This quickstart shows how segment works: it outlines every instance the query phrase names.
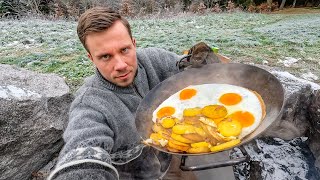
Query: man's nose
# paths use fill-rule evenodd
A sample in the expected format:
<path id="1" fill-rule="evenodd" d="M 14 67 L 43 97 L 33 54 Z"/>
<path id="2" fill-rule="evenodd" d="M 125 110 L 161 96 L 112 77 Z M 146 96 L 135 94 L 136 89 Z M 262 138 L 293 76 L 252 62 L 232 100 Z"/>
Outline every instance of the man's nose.
<path id="1" fill-rule="evenodd" d="M 127 65 L 128 66 L 126 62 L 120 57 L 118 57 L 117 56 L 115 65 L 114 69 L 117 71 L 121 71 L 125 69 L 126 69 Z"/>

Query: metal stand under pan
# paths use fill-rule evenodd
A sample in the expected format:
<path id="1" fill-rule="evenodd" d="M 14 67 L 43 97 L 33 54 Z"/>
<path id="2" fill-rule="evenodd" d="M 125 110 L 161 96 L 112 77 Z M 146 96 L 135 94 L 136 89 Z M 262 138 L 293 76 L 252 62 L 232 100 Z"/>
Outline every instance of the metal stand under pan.
<path id="1" fill-rule="evenodd" d="M 236 165 L 242 163 L 251 161 L 250 160 L 250 158 L 247 152 L 243 146 L 239 146 L 238 148 L 240 149 L 243 155 L 243 157 L 241 157 L 234 159 L 222 161 L 215 162 L 213 163 L 200 165 L 192 166 L 187 166 L 186 163 L 188 156 L 183 155 L 181 158 L 181 160 L 180 169 L 183 171 L 198 171 L 210 169 Z"/>

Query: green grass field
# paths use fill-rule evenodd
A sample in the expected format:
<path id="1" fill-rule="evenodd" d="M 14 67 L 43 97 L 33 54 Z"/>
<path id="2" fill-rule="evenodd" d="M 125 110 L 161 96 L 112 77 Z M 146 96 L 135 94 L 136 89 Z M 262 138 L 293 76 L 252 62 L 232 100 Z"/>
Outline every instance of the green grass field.
<path id="1" fill-rule="evenodd" d="M 234 13 L 211 14 L 199 16 L 179 16 L 172 18 L 164 18 L 134 19 L 130 20 L 134 37 L 136 38 L 138 47 L 160 47 L 180 54 L 199 41 L 203 41 L 210 45 L 219 47 L 219 52 L 224 55 L 230 57 L 233 62 L 256 64 L 263 64 L 288 71 L 300 77 L 307 73 L 314 75 L 310 80 L 319 84 L 320 70 L 320 9 L 319 13 L 307 14 L 252 14 L 240 12 Z M 0 20 L 1 33 L 0 38 L 0 64 L 10 64 L 40 72 L 49 73 L 55 73 L 65 78 L 72 91 L 78 88 L 84 78 L 93 73 L 93 67 L 76 35 L 76 22 L 64 21 L 54 21 L 34 19 L 25 19 L 21 20 Z M 285 65 L 287 59 L 294 59 L 295 63 Z"/>

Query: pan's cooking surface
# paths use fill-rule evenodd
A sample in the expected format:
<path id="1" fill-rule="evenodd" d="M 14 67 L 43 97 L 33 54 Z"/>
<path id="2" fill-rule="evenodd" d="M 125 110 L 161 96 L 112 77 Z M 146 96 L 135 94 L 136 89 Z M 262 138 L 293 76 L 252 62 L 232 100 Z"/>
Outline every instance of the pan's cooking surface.
<path id="1" fill-rule="evenodd" d="M 257 92 L 260 94 L 264 101 L 266 106 L 266 116 L 260 125 L 255 131 L 244 138 L 238 146 L 248 142 L 264 131 L 267 127 L 279 117 L 284 103 L 284 91 L 280 82 L 270 73 L 260 68 L 254 66 L 236 63 L 232 63 L 228 64 L 215 64 L 207 65 L 201 68 L 193 68 L 177 74 L 165 80 L 150 91 L 140 104 L 136 113 L 136 126 L 143 140 L 147 139 L 152 132 L 152 124 L 153 126 L 152 115 L 153 111 L 165 100 L 173 94 L 190 85 L 209 84 L 229 84 L 244 87 Z M 152 146 L 161 151 L 173 154 L 188 155 L 200 155 L 198 154 L 189 154 L 173 153 L 165 149 L 161 149 L 156 146 Z"/>

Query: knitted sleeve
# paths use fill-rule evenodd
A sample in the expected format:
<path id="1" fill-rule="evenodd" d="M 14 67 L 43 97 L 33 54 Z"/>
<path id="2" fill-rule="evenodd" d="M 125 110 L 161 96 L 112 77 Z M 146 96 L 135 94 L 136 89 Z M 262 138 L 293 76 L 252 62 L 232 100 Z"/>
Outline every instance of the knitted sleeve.
<path id="1" fill-rule="evenodd" d="M 69 122 L 63 136 L 66 143 L 59 155 L 59 160 L 54 171 L 52 171 L 48 179 L 62 180 L 63 179 L 119 179 L 119 175 L 118 172 L 111 162 L 110 152 L 114 142 L 112 137 L 114 136 L 113 132 L 106 123 L 105 118 L 102 114 L 86 104 L 79 102 L 76 99 L 72 107 L 71 105 Z"/>

